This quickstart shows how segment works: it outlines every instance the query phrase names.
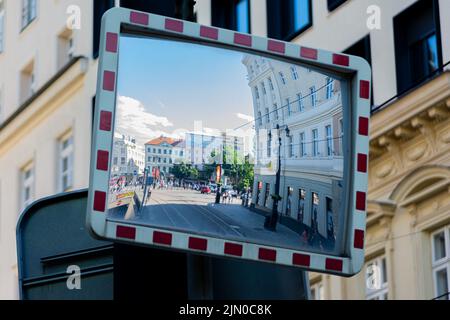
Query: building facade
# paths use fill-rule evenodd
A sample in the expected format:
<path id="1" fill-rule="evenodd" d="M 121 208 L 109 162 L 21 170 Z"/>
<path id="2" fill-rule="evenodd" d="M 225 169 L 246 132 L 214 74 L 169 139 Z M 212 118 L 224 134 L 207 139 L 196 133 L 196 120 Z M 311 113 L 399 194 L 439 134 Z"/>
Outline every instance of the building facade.
<path id="1" fill-rule="evenodd" d="M 268 211 L 272 210 L 273 202 L 271 195 L 275 193 L 275 175 L 278 168 L 278 135 L 281 134 L 281 168 L 280 195 L 282 199 L 278 205 L 279 214 L 297 221 L 301 233 L 306 227 L 322 236 L 324 241 L 328 240 L 333 244 L 338 221 L 343 171 L 342 139 L 343 135 L 343 111 L 339 81 L 303 67 L 253 55 L 248 55 L 242 60 L 248 71 L 249 86 L 252 91 L 256 133 L 258 149 L 258 160 L 255 167 L 255 177 L 252 201 L 257 209 Z M 283 130 L 276 130 L 277 125 L 282 126 Z"/>
<path id="2" fill-rule="evenodd" d="M 441 296 L 445 299 L 449 286 L 449 247 L 448 232 L 450 221 L 448 177 L 450 151 L 447 137 L 449 130 L 449 72 L 439 66 L 450 60 L 449 41 L 450 26 L 448 16 L 450 5 L 447 1 L 398 1 L 330 0 L 311 2 L 311 24 L 292 37 L 283 38 L 306 46 L 317 47 L 362 56 L 371 63 L 373 71 L 373 108 L 370 132 L 369 183 L 367 229 L 365 243 L 366 263 L 361 273 L 349 279 L 326 275 L 310 273 L 312 299 L 431 299 Z"/>
<path id="3" fill-rule="evenodd" d="M 112 157 L 111 176 L 125 176 L 129 179 L 142 174 L 144 170 L 145 161 L 145 157 L 144 148 L 136 143 L 135 138 L 115 133 L 114 142 Z"/>
<path id="4" fill-rule="evenodd" d="M 209 0 L 197 0 L 196 14 L 197 22 L 295 42 L 303 45 L 359 55 L 369 60 L 373 68 L 373 92 L 374 112 L 372 117 L 369 171 L 368 222 L 366 241 L 366 267 L 361 273 L 350 279 L 310 273 L 312 297 L 328 299 L 356 299 L 377 298 L 400 299 L 431 299 L 448 291 L 450 268 L 450 209 L 449 204 L 450 158 L 449 131 L 450 81 L 447 69 L 438 66 L 450 60 L 450 2 L 446 0 L 318 0 L 241 0 L 225 8 Z M 100 19 L 104 11 L 115 5 L 168 15 L 174 14 L 169 1 L 113 0 L 82 1 L 0 0 L 0 298 L 13 299 L 18 298 L 18 289 L 15 226 L 21 211 L 34 200 L 60 192 L 88 187 L 93 105 L 95 95 Z M 301 11 L 292 15 L 294 7 Z M 66 27 L 69 19 L 72 28 Z"/>

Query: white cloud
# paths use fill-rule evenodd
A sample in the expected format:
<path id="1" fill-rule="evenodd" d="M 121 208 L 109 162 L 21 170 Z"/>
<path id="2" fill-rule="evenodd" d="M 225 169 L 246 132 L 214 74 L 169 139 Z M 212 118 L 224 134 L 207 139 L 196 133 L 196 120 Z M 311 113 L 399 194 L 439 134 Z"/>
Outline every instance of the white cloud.
<path id="1" fill-rule="evenodd" d="M 123 96 L 118 96 L 118 105 L 119 113 L 122 118 L 120 119 L 129 120 L 127 119 L 137 120 L 143 125 L 161 125 L 164 127 L 174 126 L 166 117 L 157 116 L 146 111 L 144 105 L 139 101 L 132 98 Z"/>
<path id="2" fill-rule="evenodd" d="M 173 123 L 166 117 L 155 115 L 147 111 L 145 106 L 139 100 L 124 96 L 119 96 L 117 103 L 116 126 L 116 132 L 130 136 L 135 137 L 139 144 L 143 144 L 151 139 L 162 135 L 177 138 L 184 137 L 184 133 L 188 130 L 178 129 L 171 132 L 164 130 L 173 127 Z"/>

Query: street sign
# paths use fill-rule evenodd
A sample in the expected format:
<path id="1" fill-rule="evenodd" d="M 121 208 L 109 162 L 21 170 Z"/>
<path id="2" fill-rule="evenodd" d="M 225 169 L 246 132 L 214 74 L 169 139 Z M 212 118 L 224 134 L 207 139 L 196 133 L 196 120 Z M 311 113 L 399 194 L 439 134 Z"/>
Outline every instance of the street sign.
<path id="1" fill-rule="evenodd" d="M 358 57 L 309 48 L 289 43 L 121 8 L 114 8 L 106 13 L 102 22 L 94 136 L 92 149 L 90 186 L 86 225 L 100 238 L 140 245 L 154 246 L 224 257 L 252 260 L 347 276 L 355 275 L 363 266 L 367 184 L 368 132 L 370 109 L 371 70 L 366 61 Z M 131 135 L 135 145 L 129 145 L 131 156 L 136 148 L 146 147 L 145 166 L 151 166 L 155 184 L 150 197 L 143 202 L 145 180 L 116 187 L 109 182 L 117 177 L 110 174 L 111 155 L 119 153 L 112 140 Z M 216 194 L 204 183 L 219 166 L 224 181 L 220 194 Z M 125 192 L 135 193 L 125 205 L 117 206 L 115 195 Z M 251 195 L 250 205 L 237 199 L 242 192 Z"/>

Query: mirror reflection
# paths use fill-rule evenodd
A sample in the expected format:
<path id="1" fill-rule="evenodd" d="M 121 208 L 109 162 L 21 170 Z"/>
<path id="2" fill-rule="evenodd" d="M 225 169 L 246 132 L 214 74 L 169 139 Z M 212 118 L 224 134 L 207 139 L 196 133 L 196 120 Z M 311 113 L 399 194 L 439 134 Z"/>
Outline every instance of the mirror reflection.
<path id="1" fill-rule="evenodd" d="M 340 82 L 332 77 L 296 64 L 244 52 L 216 47 L 156 38 L 146 38 L 123 34 L 120 39 L 119 62 L 114 135 L 107 219 L 117 221 L 265 245 L 319 252 L 332 252 L 342 231 L 344 150 L 343 145 L 343 111 Z"/>

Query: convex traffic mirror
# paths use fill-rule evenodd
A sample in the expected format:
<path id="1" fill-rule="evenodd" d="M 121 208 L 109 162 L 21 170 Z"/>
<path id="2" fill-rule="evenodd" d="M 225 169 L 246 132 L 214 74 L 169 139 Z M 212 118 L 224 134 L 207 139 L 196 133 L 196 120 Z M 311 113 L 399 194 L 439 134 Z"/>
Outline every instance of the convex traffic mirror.
<path id="1" fill-rule="evenodd" d="M 91 165 L 91 179 L 87 220 L 90 230 L 98 237 L 152 246 L 280 264 L 350 276 L 359 271 L 363 262 L 367 181 L 368 129 L 370 89 L 370 67 L 360 58 L 323 51 L 150 14 L 116 8 L 107 12 L 103 20 Z"/>

